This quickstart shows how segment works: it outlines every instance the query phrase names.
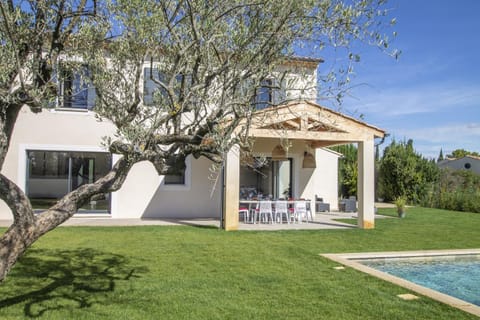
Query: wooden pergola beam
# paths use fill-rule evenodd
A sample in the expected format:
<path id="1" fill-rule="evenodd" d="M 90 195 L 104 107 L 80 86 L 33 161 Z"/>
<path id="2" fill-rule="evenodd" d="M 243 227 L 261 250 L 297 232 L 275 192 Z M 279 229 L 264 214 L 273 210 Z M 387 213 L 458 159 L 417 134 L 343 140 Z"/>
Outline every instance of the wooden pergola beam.
<path id="1" fill-rule="evenodd" d="M 358 227 L 366 229 L 374 228 L 374 138 L 385 137 L 385 131 L 353 118 L 323 107 L 308 101 L 300 101 L 258 111 L 253 115 L 249 135 L 254 138 L 302 140 L 308 143 L 312 148 L 318 148 L 349 143 L 358 143 Z M 238 226 L 239 175 L 239 148 L 232 148 L 228 155 L 225 167 L 225 181 L 227 181 L 224 196 L 224 216 L 223 227 L 227 230 L 236 230 Z"/>
<path id="2" fill-rule="evenodd" d="M 356 142 L 364 140 L 368 138 L 368 135 L 361 134 L 354 134 L 346 132 L 315 131 L 282 130 L 264 129 L 256 129 L 252 128 L 249 133 L 251 137 L 264 138 L 278 138 L 285 137 L 289 139 L 307 140 L 316 141 L 335 141 L 336 143 L 343 142 Z"/>

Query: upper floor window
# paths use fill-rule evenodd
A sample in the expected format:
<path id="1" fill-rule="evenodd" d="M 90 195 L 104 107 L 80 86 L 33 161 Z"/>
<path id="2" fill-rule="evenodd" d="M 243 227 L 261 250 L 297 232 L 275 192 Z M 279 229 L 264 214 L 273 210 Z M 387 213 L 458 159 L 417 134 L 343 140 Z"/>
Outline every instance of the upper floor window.
<path id="1" fill-rule="evenodd" d="M 255 107 L 257 110 L 261 110 L 273 104 L 273 81 L 270 79 L 266 79 L 261 82 L 261 86 L 257 89 L 255 99 Z"/>
<path id="2" fill-rule="evenodd" d="M 284 91 L 281 86 L 279 81 L 275 79 L 266 79 L 261 81 L 260 88 L 257 88 L 255 99 L 253 104 L 256 110 L 261 110 L 266 108 L 270 106 L 278 104 L 285 100 Z"/>
<path id="3" fill-rule="evenodd" d="M 178 174 L 168 174 L 164 175 L 164 178 L 160 189 L 166 190 L 170 190 L 183 191 L 190 190 L 191 184 L 191 156 L 188 156 L 185 160 L 185 169 Z"/>
<path id="4" fill-rule="evenodd" d="M 160 87 L 154 80 L 161 81 L 165 81 L 164 73 L 161 72 L 157 69 L 153 68 L 144 68 L 143 94 L 143 103 L 146 105 L 153 105 L 155 91 L 159 91 L 164 95 L 164 88 Z"/>
<path id="5" fill-rule="evenodd" d="M 95 104 L 96 95 L 94 87 L 87 77 L 89 73 L 86 67 L 83 67 L 79 70 L 67 70 L 65 69 L 61 71 L 60 84 L 59 82 L 60 88 L 59 106 L 64 108 L 92 110 Z"/>
<path id="6" fill-rule="evenodd" d="M 143 93 L 143 101 L 144 105 L 150 105 L 150 106 L 154 104 L 154 98 L 156 93 L 162 95 L 160 96 L 166 97 L 167 93 L 165 89 L 158 83 L 159 81 L 165 83 L 169 81 L 169 80 L 164 72 L 156 68 L 145 67 L 144 70 Z M 188 83 L 192 79 L 188 76 L 180 74 L 175 75 L 176 81 L 174 84 L 174 91 L 177 99 L 180 99 L 181 90 L 181 85 L 183 80 Z M 183 93 L 185 94 L 189 84 L 184 84 L 184 88 Z"/>

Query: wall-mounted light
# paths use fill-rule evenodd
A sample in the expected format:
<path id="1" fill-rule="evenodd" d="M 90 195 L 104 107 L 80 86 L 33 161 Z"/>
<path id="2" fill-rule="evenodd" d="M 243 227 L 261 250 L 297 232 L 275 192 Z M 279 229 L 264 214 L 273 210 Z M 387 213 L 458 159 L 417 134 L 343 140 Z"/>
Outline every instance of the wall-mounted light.
<path id="1" fill-rule="evenodd" d="M 302 165 L 302 168 L 316 168 L 316 161 L 314 156 L 312 153 L 305 151 Z"/>
<path id="2" fill-rule="evenodd" d="M 277 161 L 284 161 L 288 160 L 285 149 L 280 145 L 276 145 L 272 151 L 272 160 Z"/>

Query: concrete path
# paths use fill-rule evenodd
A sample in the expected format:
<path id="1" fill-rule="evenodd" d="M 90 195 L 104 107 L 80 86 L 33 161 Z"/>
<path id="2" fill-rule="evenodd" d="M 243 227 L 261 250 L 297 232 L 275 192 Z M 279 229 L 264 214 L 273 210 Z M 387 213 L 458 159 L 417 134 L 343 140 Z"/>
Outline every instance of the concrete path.
<path id="1" fill-rule="evenodd" d="M 106 215 L 92 215 L 85 214 L 81 215 L 77 215 L 65 222 L 62 226 L 113 226 L 117 227 L 126 226 L 142 226 L 155 225 L 162 226 L 185 225 L 201 227 L 220 227 L 220 223 L 219 219 L 113 219 Z M 356 226 L 336 221 L 334 219 L 354 218 L 358 217 L 356 213 L 331 212 L 327 213 L 317 213 L 314 218 L 313 222 L 306 223 L 276 224 L 246 224 L 240 221 L 239 230 L 264 231 L 287 230 L 304 230 L 327 229 L 349 229 L 356 228 Z M 7 227 L 11 225 L 12 220 L 0 220 L 0 227 Z M 376 215 L 376 218 L 380 218 L 385 217 Z"/>

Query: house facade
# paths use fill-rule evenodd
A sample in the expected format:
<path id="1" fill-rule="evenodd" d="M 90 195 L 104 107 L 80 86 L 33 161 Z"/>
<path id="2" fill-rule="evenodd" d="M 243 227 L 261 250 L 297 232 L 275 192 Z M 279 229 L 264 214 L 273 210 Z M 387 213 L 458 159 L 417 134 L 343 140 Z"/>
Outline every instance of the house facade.
<path id="1" fill-rule="evenodd" d="M 469 155 L 466 156 L 461 158 L 452 158 L 454 159 L 449 158 L 439 161 L 437 165 L 441 168 L 449 168 L 455 170 L 464 170 L 471 171 L 475 173 L 480 175 L 480 157 Z"/>
<path id="2" fill-rule="evenodd" d="M 271 82 L 257 92 L 260 102 L 267 102 L 264 106 L 260 103 L 252 121 L 252 128 L 249 133 L 254 141 L 253 149 L 245 162 L 243 151 L 232 147 L 222 170 L 211 171 L 212 163 L 204 158 L 197 159 L 187 158 L 184 176 L 159 176 L 150 162 L 141 162 L 134 165 L 121 189 L 116 192 L 96 198 L 79 210 L 79 214 L 109 216 L 113 219 L 132 218 L 222 218 L 225 229 L 234 230 L 238 225 L 238 207 L 240 199 L 252 194 L 277 198 L 284 197 L 313 199 L 317 196 L 330 203 L 333 210 L 337 209 L 338 199 L 338 184 L 337 167 L 339 155 L 325 147 L 345 143 L 357 143 L 359 148 L 359 226 L 366 228 L 373 227 L 373 191 L 374 139 L 384 135 L 384 131 L 321 106 L 315 103 L 317 66 L 320 60 L 299 58 L 285 64 L 279 72 L 285 75 L 281 83 L 274 87 L 280 87 L 281 91 L 273 91 Z M 113 136 L 116 130 L 112 123 L 96 120 L 92 95 L 94 90 L 76 85 L 79 91 L 74 98 L 62 97 L 63 104 L 34 115 L 27 107 L 20 111 L 2 173 L 19 185 L 29 197 L 34 208 L 40 210 L 49 206 L 68 192 L 84 184 L 95 181 L 110 169 L 120 155 L 108 153 L 102 145 L 104 137 Z M 11 213 L 3 201 L 0 205 L 0 219 L 11 219 Z M 144 96 L 145 102 L 154 88 L 145 80 Z M 75 78 L 71 78 L 66 85 L 75 86 Z M 287 81 L 296 77 L 299 81 Z M 278 149 L 283 153 L 279 158 Z M 277 107 L 266 107 L 273 104 Z"/>

